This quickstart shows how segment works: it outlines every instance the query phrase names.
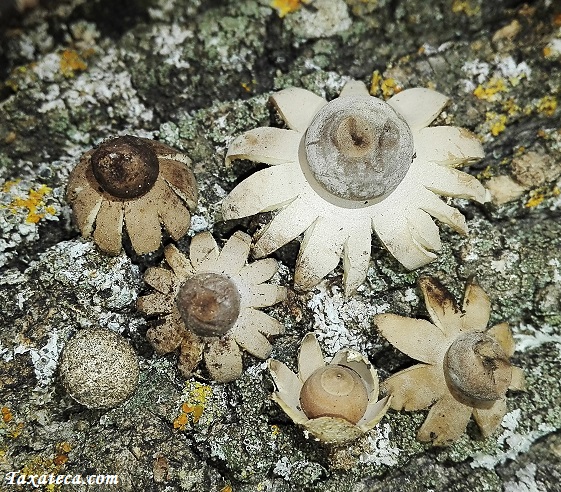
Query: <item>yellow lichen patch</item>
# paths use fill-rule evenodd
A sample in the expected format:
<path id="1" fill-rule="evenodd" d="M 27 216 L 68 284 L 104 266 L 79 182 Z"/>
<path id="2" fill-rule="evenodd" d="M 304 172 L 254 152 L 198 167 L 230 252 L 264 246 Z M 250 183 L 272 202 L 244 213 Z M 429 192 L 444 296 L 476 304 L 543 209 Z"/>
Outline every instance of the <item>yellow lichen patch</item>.
<path id="1" fill-rule="evenodd" d="M 256 83 L 256 80 L 254 79 L 250 81 L 252 82 L 241 82 L 240 84 L 245 91 L 249 93 L 251 93 Z"/>
<path id="2" fill-rule="evenodd" d="M 187 401 L 182 404 L 179 415 L 176 418 L 173 423 L 175 429 L 184 430 L 189 422 L 190 420 L 193 424 L 197 423 L 203 414 L 206 401 L 212 394 L 212 390 L 211 386 L 202 384 L 197 382 L 189 382 L 192 387 L 188 390 Z"/>
<path id="3" fill-rule="evenodd" d="M 52 192 L 52 189 L 43 184 L 36 189 L 30 189 L 27 196 L 24 197 L 20 196 L 15 197 L 11 202 L 9 206 L 13 213 L 17 213 L 22 209 L 27 209 L 28 213 L 25 221 L 28 223 L 37 223 L 47 215 L 56 215 L 56 209 L 52 206 L 45 206 L 44 196 Z M 3 192 L 9 192 L 16 182 L 7 182 L 3 188 Z"/>
<path id="4" fill-rule="evenodd" d="M 480 7 L 476 5 L 475 7 L 470 1 L 466 0 L 454 0 L 452 6 L 452 11 L 455 13 L 463 13 L 470 17 L 476 15 L 480 12 Z"/>
<path id="5" fill-rule="evenodd" d="M 3 422 L 7 423 L 11 421 L 13 419 L 13 415 L 10 410 L 9 408 L 4 406 L 0 410 L 0 414 L 1 412 Z"/>
<path id="6" fill-rule="evenodd" d="M 56 454 L 54 460 L 53 458 L 53 463 L 58 466 L 62 465 L 68 461 L 68 454 L 72 448 L 71 444 L 65 441 L 57 443 L 55 447 L 55 452 Z"/>
<path id="7" fill-rule="evenodd" d="M 282 18 L 288 14 L 294 12 L 300 8 L 302 3 L 308 3 L 301 0 L 272 0 L 271 7 L 277 10 L 279 17 Z"/>
<path id="8" fill-rule="evenodd" d="M 19 179 L 16 180 L 6 181 L 2 187 L 2 192 L 3 192 L 9 193 L 13 186 L 17 185 L 20 181 Z"/>
<path id="9" fill-rule="evenodd" d="M 520 113 L 521 111 L 521 107 L 517 104 L 513 98 L 508 98 L 502 105 L 502 110 L 510 116 L 514 116 Z"/>
<path id="10" fill-rule="evenodd" d="M 550 95 L 546 95 L 538 101 L 537 108 L 538 112 L 542 113 L 549 117 L 553 116 L 556 110 L 558 105 L 558 101 L 555 97 Z"/>
<path id="11" fill-rule="evenodd" d="M 508 87 L 506 81 L 501 78 L 493 78 L 484 84 L 479 84 L 477 88 L 472 92 L 476 97 L 482 100 L 491 101 L 496 101 L 501 97 L 500 94 L 508 91 Z"/>
<path id="12" fill-rule="evenodd" d="M 386 99 L 402 91 L 402 87 L 400 87 L 395 79 L 391 78 L 384 79 L 378 70 L 373 72 L 371 81 L 370 90 L 370 94 L 376 96 L 382 96 Z"/>
<path id="13" fill-rule="evenodd" d="M 525 204 L 525 207 L 532 208 L 536 207 L 542 203 L 545 199 L 558 196 L 561 194 L 561 190 L 556 186 L 550 189 L 546 186 L 530 190 L 529 198 Z"/>
<path id="14" fill-rule="evenodd" d="M 61 55 L 60 62 L 60 70 L 62 74 L 66 77 L 73 77 L 77 71 L 83 71 L 87 69 L 87 65 L 83 58 L 74 50 L 64 50 Z"/>
<path id="15" fill-rule="evenodd" d="M 220 492 L 232 492 L 233 490 L 231 486 L 231 485 L 227 484 L 229 485 L 227 485 L 220 490 Z"/>
<path id="16" fill-rule="evenodd" d="M 491 178 L 494 174 L 490 165 L 488 165 L 485 169 L 476 176 L 478 180 L 487 180 Z"/>
<path id="17" fill-rule="evenodd" d="M 506 129 L 506 125 L 508 120 L 507 116 L 503 114 L 499 114 L 492 112 L 486 112 L 486 120 L 489 130 L 492 135 L 496 137 Z"/>
<path id="18" fill-rule="evenodd" d="M 278 425 L 271 425 L 271 434 L 273 438 L 276 438 L 280 432 L 280 427 L 279 429 Z"/>
<path id="19" fill-rule="evenodd" d="M 540 189 L 536 189 L 538 190 L 532 190 L 529 195 L 531 195 L 525 204 L 525 207 L 530 208 L 536 207 L 537 206 L 543 202 L 543 201 L 546 197 L 545 193 Z"/>

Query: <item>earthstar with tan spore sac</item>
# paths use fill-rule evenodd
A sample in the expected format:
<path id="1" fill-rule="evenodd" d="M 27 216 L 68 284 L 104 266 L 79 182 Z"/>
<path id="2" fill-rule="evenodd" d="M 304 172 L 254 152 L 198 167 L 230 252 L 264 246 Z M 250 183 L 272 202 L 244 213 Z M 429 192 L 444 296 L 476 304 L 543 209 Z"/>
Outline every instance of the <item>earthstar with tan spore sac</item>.
<path id="1" fill-rule="evenodd" d="M 223 218 L 234 219 L 277 209 L 277 214 L 256 236 L 253 252 L 256 257 L 264 257 L 304 233 L 295 271 L 295 288 L 305 291 L 315 286 L 343 260 L 345 294 L 352 294 L 365 279 L 370 259 L 372 231 L 376 232 L 381 242 L 407 269 L 414 269 L 433 261 L 441 247 L 439 231 L 431 215 L 460 233 L 467 234 L 467 225 L 461 213 L 441 200 L 436 194 L 473 199 L 481 203 L 487 200 L 486 190 L 476 178 L 454 168 L 484 157 L 482 147 L 476 136 L 463 128 L 442 126 L 429 127 L 448 101 L 447 97 L 430 89 L 417 88 L 404 90 L 385 102 L 370 96 L 363 82 L 349 81 L 338 98 L 330 102 L 312 92 L 298 88 L 288 88 L 271 95 L 271 101 L 289 129 L 266 127 L 250 130 L 235 139 L 228 149 L 226 160 L 246 159 L 274 166 L 257 172 L 236 187 L 223 202 Z"/>
<path id="2" fill-rule="evenodd" d="M 189 250 L 189 258 L 172 245 L 167 246 L 164 251 L 167 264 L 171 268 L 151 267 L 145 272 L 145 282 L 154 288 L 154 292 L 139 298 L 137 305 L 140 311 L 155 318 L 153 325 L 148 331 L 147 337 L 158 353 L 162 354 L 180 350 L 178 369 L 188 378 L 202 358 L 211 377 L 218 382 L 232 381 L 241 375 L 243 369 L 242 358 L 242 349 L 258 358 L 265 359 L 270 355 L 271 345 L 267 337 L 284 333 L 284 325 L 258 308 L 271 306 L 285 299 L 286 288 L 266 282 L 277 272 L 278 264 L 274 259 L 264 259 L 251 263 L 247 262 L 251 241 L 247 234 L 236 232 L 224 245 L 221 252 L 210 232 L 194 235 Z"/>
<path id="3" fill-rule="evenodd" d="M 458 307 L 451 295 L 436 279 L 425 277 L 419 281 L 432 323 L 425 320 L 408 318 L 391 314 L 380 314 L 375 316 L 374 321 L 382 335 L 397 348 L 407 355 L 422 362 L 393 375 L 382 384 L 383 389 L 393 397 L 391 407 L 396 410 L 414 411 L 430 408 L 429 414 L 418 432 L 417 437 L 420 441 L 430 441 L 438 445 L 448 444 L 459 439 L 466 429 L 469 419 L 472 414 L 483 436 L 487 437 L 497 429 L 507 411 L 506 394 L 508 389 L 521 390 L 525 387 L 523 370 L 512 365 L 508 359 L 514 354 L 514 340 L 508 324 L 502 323 L 487 329 L 491 306 L 489 298 L 482 288 L 470 281 L 466 287 L 462 309 Z"/>
<path id="4" fill-rule="evenodd" d="M 386 397 L 378 401 L 378 378 L 376 370 L 365 356 L 354 350 L 347 348 L 338 352 L 329 363 L 326 363 L 317 339 L 313 333 L 308 333 L 301 342 L 298 358 L 298 374 L 293 373 L 284 363 L 274 359 L 268 361 L 269 370 L 277 388 L 272 397 L 289 417 L 319 440 L 336 445 L 354 440 L 372 429 L 382 418 L 389 407 L 391 397 Z"/>

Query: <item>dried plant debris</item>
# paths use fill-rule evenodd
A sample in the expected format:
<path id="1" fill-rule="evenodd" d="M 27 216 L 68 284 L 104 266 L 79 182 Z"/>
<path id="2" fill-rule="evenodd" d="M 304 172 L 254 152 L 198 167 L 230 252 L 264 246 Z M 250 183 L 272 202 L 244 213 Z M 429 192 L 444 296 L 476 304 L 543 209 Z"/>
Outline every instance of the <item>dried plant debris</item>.
<path id="1" fill-rule="evenodd" d="M 402 91 L 385 102 L 370 95 L 364 83 L 350 80 L 344 87 L 339 97 L 330 102 L 312 92 L 298 88 L 289 88 L 273 94 L 271 101 L 289 128 L 260 127 L 246 132 L 235 139 L 228 149 L 226 160 L 247 159 L 272 165 L 269 169 L 258 171 L 236 187 L 223 202 L 224 219 L 233 219 L 278 209 L 276 216 L 257 236 L 253 251 L 256 257 L 266 256 L 304 232 L 295 272 L 295 287 L 303 291 L 312 288 L 334 269 L 343 256 L 345 292 L 350 295 L 365 280 L 370 258 L 372 229 L 391 253 L 408 269 L 414 269 L 433 261 L 441 247 L 439 231 L 431 215 L 463 235 L 468 231 L 465 219 L 459 211 L 443 202 L 436 194 L 473 199 L 481 203 L 487 200 L 486 190 L 476 178 L 454 168 L 484 157 L 482 147 L 476 136 L 463 128 L 442 126 L 428 127 L 448 102 L 448 97 L 429 89 L 417 88 Z"/>
<path id="2" fill-rule="evenodd" d="M 280 334 L 285 330 L 280 322 L 258 309 L 271 306 L 286 299 L 286 288 L 266 282 L 277 272 L 278 264 L 274 259 L 264 259 L 251 263 L 247 262 L 251 241 L 247 234 L 236 232 L 225 244 L 221 252 L 210 232 L 197 234 L 192 240 L 188 258 L 172 245 L 165 248 L 165 259 L 170 268 L 154 267 L 147 270 L 144 281 L 157 291 L 138 299 L 138 310 L 150 316 L 156 316 L 155 322 L 146 335 L 158 353 L 163 354 L 179 349 L 179 370 L 188 378 L 202 357 L 212 379 L 221 382 L 231 381 L 239 377 L 242 372 L 242 349 L 261 359 L 266 359 L 272 350 L 268 337 Z"/>
<path id="3" fill-rule="evenodd" d="M 190 168 L 191 161 L 188 157 L 163 144 L 147 139 L 130 136 L 111 138 L 85 154 L 70 175 L 67 191 L 67 200 L 72 205 L 75 222 L 84 237 L 92 237 L 101 250 L 114 256 L 121 252 L 123 225 L 125 226 L 133 248 L 137 254 L 146 254 L 157 250 L 161 245 L 162 225 L 175 241 L 185 235 L 190 226 L 190 211 L 195 211 L 197 200 L 197 187 L 194 176 Z"/>
<path id="4" fill-rule="evenodd" d="M 382 419 L 390 405 L 391 396 L 378 400 L 379 388 L 377 372 L 365 356 L 349 348 L 339 351 L 328 364 L 326 362 L 316 337 L 312 332 L 303 338 L 298 357 L 298 374 L 294 374 L 284 363 L 274 359 L 269 360 L 268 365 L 277 389 L 272 397 L 296 424 L 301 425 L 315 437 L 327 443 L 339 444 L 354 440 L 370 430 Z"/>
<path id="5" fill-rule="evenodd" d="M 382 384 L 383 389 L 393 396 L 391 407 L 396 410 L 414 411 L 431 407 L 428 416 L 418 432 L 417 437 L 420 441 L 431 441 L 437 445 L 445 445 L 457 440 L 463 435 L 472 414 L 484 438 L 491 435 L 498 427 L 507 411 L 506 393 L 508 389 L 523 390 L 525 385 L 522 369 L 511 365 L 509 360 L 515 349 L 512 333 L 507 323 L 502 323 L 487 329 L 491 306 L 489 298 L 482 288 L 473 282 L 468 282 L 461 310 L 449 292 L 434 278 L 424 277 L 419 282 L 432 323 L 422 319 L 413 319 L 391 314 L 376 315 L 374 321 L 382 335 L 397 348 L 409 356 L 422 362 L 392 376 Z"/>

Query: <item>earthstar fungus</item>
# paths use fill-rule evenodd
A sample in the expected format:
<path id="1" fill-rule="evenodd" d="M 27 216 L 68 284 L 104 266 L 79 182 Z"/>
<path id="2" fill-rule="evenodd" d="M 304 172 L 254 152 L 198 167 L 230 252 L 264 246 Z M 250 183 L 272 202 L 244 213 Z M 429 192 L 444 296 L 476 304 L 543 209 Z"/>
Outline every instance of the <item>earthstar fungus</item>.
<path id="1" fill-rule="evenodd" d="M 344 87 L 339 97 L 330 102 L 312 92 L 299 88 L 288 88 L 273 94 L 270 99 L 289 129 L 266 127 L 249 130 L 235 139 L 227 151 L 226 164 L 238 158 L 269 164 L 273 167 L 256 172 L 236 187 L 223 202 L 223 216 L 226 220 L 277 210 L 275 217 L 256 237 L 253 252 L 257 258 L 266 256 L 303 233 L 303 239 L 295 270 L 295 287 L 303 291 L 312 288 L 334 269 L 343 257 L 345 293 L 350 295 L 365 280 L 370 258 L 372 229 L 395 258 L 410 270 L 433 261 L 441 247 L 439 231 L 431 215 L 460 233 L 468 233 L 465 218 L 458 210 L 446 204 L 437 195 L 468 198 L 482 203 L 487 200 L 486 190 L 476 178 L 455 168 L 483 157 L 482 147 L 476 136 L 463 128 L 442 126 L 429 127 L 448 101 L 448 97 L 429 89 L 415 88 L 402 91 L 385 102 L 369 95 L 365 84 L 351 80 Z"/>
<path id="2" fill-rule="evenodd" d="M 219 383 L 235 380 L 242 372 L 242 349 L 261 359 L 265 359 L 270 355 L 271 345 L 267 337 L 284 333 L 284 325 L 258 308 L 271 306 L 286 299 L 286 288 L 268 283 L 279 267 L 274 259 L 264 259 L 248 264 L 251 236 L 240 232 L 234 233 L 220 251 L 212 235 L 207 231 L 194 236 L 191 242 L 188 258 L 172 245 L 167 246 L 164 251 L 166 261 L 170 268 L 152 267 L 145 272 L 145 282 L 156 290 L 138 299 L 138 309 L 149 316 L 155 316 L 155 322 L 146 335 L 158 354 L 180 351 L 178 366 L 184 376 L 188 378 L 203 357 L 210 376 Z"/>
<path id="3" fill-rule="evenodd" d="M 431 441 L 437 445 L 445 445 L 457 440 L 464 432 L 472 414 L 483 436 L 488 437 L 496 430 L 507 410 L 506 395 L 508 389 L 519 390 L 525 389 L 523 370 L 510 364 L 509 358 L 513 355 L 515 347 L 511 331 L 507 323 L 502 323 L 487 329 L 490 312 L 490 300 L 482 288 L 473 282 L 467 283 L 462 310 L 457 306 L 450 293 L 434 278 L 424 277 L 419 282 L 432 323 L 421 319 L 413 319 L 391 314 L 376 315 L 374 321 L 382 335 L 393 345 L 407 355 L 422 362 L 392 376 L 382 384 L 382 389 L 393 396 L 391 407 L 396 410 L 414 411 L 431 407 L 428 416 L 418 432 L 417 437 L 420 441 Z"/>
<path id="4" fill-rule="evenodd" d="M 277 389 L 271 397 L 295 423 L 301 425 L 316 438 L 327 443 L 340 444 L 356 439 L 373 428 L 385 414 L 391 401 L 390 395 L 378 401 L 379 386 L 377 373 L 365 356 L 351 349 L 343 349 L 334 356 L 330 363 L 326 363 L 317 339 L 313 333 L 308 333 L 301 342 L 298 358 L 298 374 L 294 374 L 284 363 L 274 359 L 268 361 L 269 369 Z"/>
<path id="5" fill-rule="evenodd" d="M 189 158 L 164 144 L 148 139 L 130 136 L 121 136 L 104 141 L 97 148 L 86 152 L 70 175 L 67 190 L 67 200 L 72 206 L 75 222 L 84 237 L 91 237 L 102 251 L 115 256 L 121 251 L 123 226 L 125 226 L 133 248 L 137 254 L 146 254 L 157 250 L 161 243 L 162 225 L 175 241 L 185 235 L 190 226 L 190 212 L 196 208 L 197 198 L 197 187 L 194 176 L 190 168 L 191 162 Z"/>

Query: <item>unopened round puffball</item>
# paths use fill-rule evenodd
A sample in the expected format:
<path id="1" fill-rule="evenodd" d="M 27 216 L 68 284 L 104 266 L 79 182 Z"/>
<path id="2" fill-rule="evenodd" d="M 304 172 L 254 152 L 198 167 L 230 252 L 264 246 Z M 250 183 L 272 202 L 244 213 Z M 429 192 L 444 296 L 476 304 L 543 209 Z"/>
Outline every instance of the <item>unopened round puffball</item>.
<path id="1" fill-rule="evenodd" d="M 98 328 L 94 329 L 89 328 L 78 331 L 66 344 L 61 355 L 59 373 L 62 384 L 73 399 L 79 403 L 89 408 L 109 408 L 117 406 L 129 398 L 134 392 L 138 384 L 139 372 L 138 357 L 127 341 L 120 335 L 110 330 Z"/>

